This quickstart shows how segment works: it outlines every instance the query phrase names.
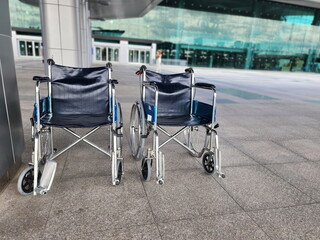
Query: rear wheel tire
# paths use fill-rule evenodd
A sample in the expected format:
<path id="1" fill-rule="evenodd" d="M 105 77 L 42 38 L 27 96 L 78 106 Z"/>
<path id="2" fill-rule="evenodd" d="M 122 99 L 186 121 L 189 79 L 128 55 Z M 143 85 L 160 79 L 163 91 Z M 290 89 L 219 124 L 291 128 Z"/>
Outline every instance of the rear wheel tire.
<path id="1" fill-rule="evenodd" d="M 184 131 L 185 143 L 186 146 L 188 146 L 188 142 L 190 142 L 190 146 L 189 147 L 194 151 L 192 152 L 189 151 L 189 152 L 191 156 L 200 158 L 202 155 L 205 149 L 207 148 L 208 144 L 209 137 L 208 136 L 207 129 L 203 126 L 193 126 L 188 129 Z"/>
<path id="2" fill-rule="evenodd" d="M 145 138 L 142 137 L 142 135 L 145 135 L 146 131 L 145 126 L 145 122 L 143 110 L 138 102 L 132 106 L 131 112 L 130 123 L 130 146 L 131 152 L 135 159 L 139 161 L 143 158 L 143 154 L 145 142 Z"/>

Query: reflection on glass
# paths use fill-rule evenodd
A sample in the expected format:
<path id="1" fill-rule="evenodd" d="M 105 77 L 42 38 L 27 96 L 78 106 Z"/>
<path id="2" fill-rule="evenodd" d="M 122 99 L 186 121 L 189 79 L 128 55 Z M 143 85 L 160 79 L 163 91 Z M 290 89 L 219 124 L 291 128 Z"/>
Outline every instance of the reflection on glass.
<path id="1" fill-rule="evenodd" d="M 108 61 L 114 61 L 114 57 L 113 52 L 114 54 L 114 49 L 112 48 L 108 48 Z"/>
<path id="2" fill-rule="evenodd" d="M 101 54 L 100 47 L 96 47 L 96 60 L 101 60 Z"/>
<path id="3" fill-rule="evenodd" d="M 146 51 L 146 63 L 149 64 L 150 64 L 150 51 Z"/>
<path id="4" fill-rule="evenodd" d="M 145 51 L 140 51 L 140 63 L 145 63 Z"/>
<path id="5" fill-rule="evenodd" d="M 26 52 L 25 41 L 19 41 L 19 45 L 20 53 L 21 56 L 26 56 Z"/>
<path id="6" fill-rule="evenodd" d="M 27 45 L 27 55 L 29 56 L 33 56 L 33 49 L 32 42 L 29 42 L 28 40 Z"/>
<path id="7" fill-rule="evenodd" d="M 40 43 L 38 42 L 34 42 L 34 44 L 35 56 L 40 56 Z"/>
<path id="8" fill-rule="evenodd" d="M 102 61 L 106 61 L 107 57 L 106 56 L 107 52 L 105 47 L 103 48 L 102 49 Z"/>
<path id="9" fill-rule="evenodd" d="M 114 61 L 118 62 L 119 60 L 119 49 L 117 48 L 115 49 L 114 50 Z"/>
<path id="10" fill-rule="evenodd" d="M 157 44 L 157 48 L 163 50 L 163 59 L 173 59 L 177 62 L 184 62 L 192 66 L 217 67 L 263 69 L 289 71 L 306 71 L 314 69 L 320 54 L 320 12 L 316 9 L 280 3 L 272 1 L 256 0 L 247 0 L 241 1 L 231 0 L 225 1 L 219 0 L 206 1 L 202 0 L 196 1 L 179 0 L 175 1 L 164 0 L 160 5 L 156 7 L 141 18 L 123 19 L 101 22 L 93 22 L 93 26 L 98 26 L 107 29 L 118 29 L 124 31 L 122 37 L 129 38 L 160 40 L 161 44 Z M 136 62 L 138 57 L 137 52 L 132 52 L 129 57 L 131 62 Z M 143 61 L 148 61 L 147 52 Z"/>
<path id="11" fill-rule="evenodd" d="M 133 50 L 129 50 L 129 62 L 133 62 Z"/>
<path id="12" fill-rule="evenodd" d="M 139 51 L 137 50 L 133 50 L 133 62 L 139 62 Z"/>

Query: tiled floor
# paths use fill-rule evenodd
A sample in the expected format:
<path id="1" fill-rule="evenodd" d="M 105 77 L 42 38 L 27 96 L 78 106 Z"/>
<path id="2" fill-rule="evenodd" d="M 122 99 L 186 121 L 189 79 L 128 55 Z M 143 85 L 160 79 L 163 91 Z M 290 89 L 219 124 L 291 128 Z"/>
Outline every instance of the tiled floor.
<path id="1" fill-rule="evenodd" d="M 153 176 L 150 182 L 142 182 L 140 175 L 140 162 L 136 162 L 130 155 L 128 139 L 128 128 L 131 105 L 139 95 L 138 82 L 135 73 L 139 66 L 114 64 L 113 77 L 121 83 L 116 86 L 119 99 L 122 104 L 125 125 L 123 143 L 123 153 L 125 161 L 125 174 L 120 185 L 115 187 L 111 183 L 111 160 L 83 143 L 78 145 L 65 154 L 57 158 L 58 168 L 51 191 L 45 196 L 21 196 L 16 189 L 17 176 L 0 195 L 0 239 L 164 239 L 315 239 L 320 239 L 320 104 L 320 79 L 319 74 L 251 71 L 195 68 L 196 78 L 202 81 L 214 83 L 218 89 L 218 120 L 223 169 L 227 177 L 222 179 L 206 174 L 202 168 L 200 159 L 193 158 L 177 144 L 171 143 L 164 148 L 166 163 L 166 180 L 163 186 L 157 185 Z M 20 61 L 16 64 L 26 147 L 23 157 L 25 164 L 30 160 L 31 148 L 29 118 L 33 105 L 34 83 L 31 79 L 33 75 L 41 75 L 43 71 L 42 64 L 37 61 Z M 60 130 L 55 130 L 55 147 L 61 149 L 73 140 L 72 136 Z M 93 135 L 90 139 L 101 146 L 107 146 L 107 130 Z M 166 73 L 175 73 L 184 71 L 183 67 L 163 66 L 162 71 Z"/>

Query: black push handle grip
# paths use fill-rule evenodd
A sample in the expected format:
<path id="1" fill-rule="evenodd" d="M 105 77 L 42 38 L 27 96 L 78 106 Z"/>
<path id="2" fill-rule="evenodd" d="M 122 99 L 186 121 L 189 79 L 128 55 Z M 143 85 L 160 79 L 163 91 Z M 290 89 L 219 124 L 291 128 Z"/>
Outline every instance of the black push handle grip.
<path id="1" fill-rule="evenodd" d="M 110 69 L 112 72 L 113 70 L 112 63 L 108 62 L 106 65 L 106 67 Z"/>
<path id="2" fill-rule="evenodd" d="M 186 71 L 184 72 L 189 73 L 194 73 L 194 72 L 193 68 L 188 68 L 184 70 Z"/>
<path id="3" fill-rule="evenodd" d="M 51 66 L 55 64 L 54 60 L 52 59 L 47 59 L 47 61 L 48 65 L 52 65 Z"/>

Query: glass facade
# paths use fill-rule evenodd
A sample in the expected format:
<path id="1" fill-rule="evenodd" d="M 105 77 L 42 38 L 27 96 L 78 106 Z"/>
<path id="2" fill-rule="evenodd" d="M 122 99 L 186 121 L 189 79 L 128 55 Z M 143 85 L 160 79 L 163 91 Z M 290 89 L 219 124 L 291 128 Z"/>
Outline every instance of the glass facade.
<path id="1" fill-rule="evenodd" d="M 163 51 L 162 62 L 182 65 L 246 69 L 258 69 L 292 71 L 307 71 L 320 72 L 320 9 L 311 8 L 265 0 L 164 0 L 156 7 L 141 18 L 123 19 L 100 21 L 92 21 L 92 29 L 103 29 L 103 35 L 114 36 L 122 38 L 131 38 L 161 41 L 156 47 Z M 40 29 L 40 17 L 39 8 L 22 3 L 18 0 L 9 0 L 11 20 L 11 24 L 15 27 Z M 150 53 L 131 49 L 129 53 L 129 62 L 151 62 Z M 96 49 L 97 58 L 117 60 L 119 53 L 116 49 L 102 49 Z M 21 53 L 31 54 L 27 41 L 22 51 L 23 43 L 20 47 Z"/>
<path id="2" fill-rule="evenodd" d="M 22 28 L 26 28 L 41 29 L 40 18 L 40 12 L 39 7 L 32 6 L 21 2 L 18 0 L 9 0 L 10 18 L 11 22 L 11 26 L 16 27 Z"/>
<path id="3" fill-rule="evenodd" d="M 95 60 L 100 61 L 106 62 L 107 61 L 111 61 L 118 62 L 119 60 L 119 48 L 113 47 L 100 46 L 96 46 L 95 48 L 95 52 L 96 56 L 95 55 Z"/>
<path id="4" fill-rule="evenodd" d="M 188 65 L 193 66 L 235 68 L 292 71 L 320 71 L 320 59 L 319 55 L 320 43 L 320 10 L 316 9 L 262 0 L 202 0 L 194 1 L 186 0 L 174 1 L 164 0 L 161 4 L 141 18 L 110 20 L 102 22 L 93 22 L 93 26 L 108 30 L 112 35 L 112 31 L 121 33 L 121 37 L 145 39 L 163 41 L 156 47 L 163 50 L 163 59 L 180 61 L 186 61 Z M 132 59 L 137 58 L 137 54 L 132 53 Z"/>

